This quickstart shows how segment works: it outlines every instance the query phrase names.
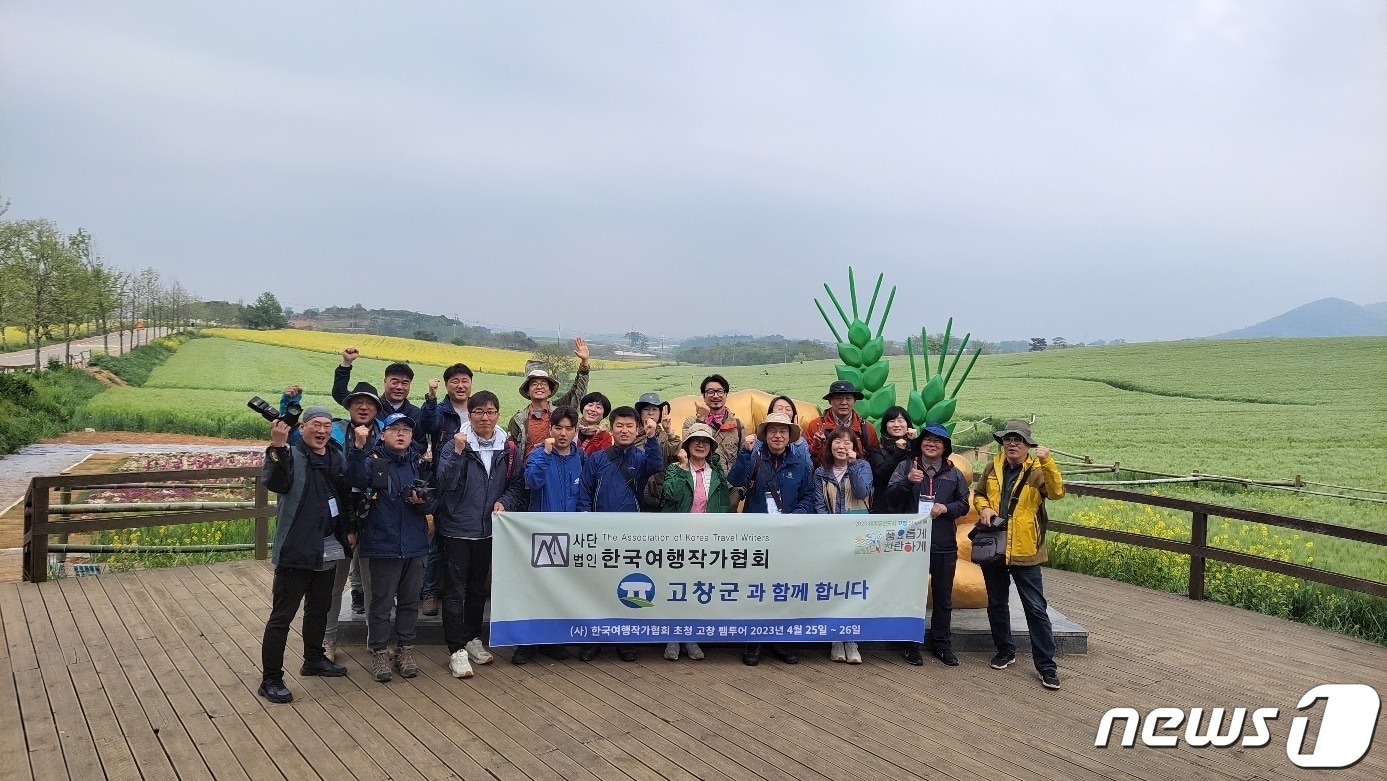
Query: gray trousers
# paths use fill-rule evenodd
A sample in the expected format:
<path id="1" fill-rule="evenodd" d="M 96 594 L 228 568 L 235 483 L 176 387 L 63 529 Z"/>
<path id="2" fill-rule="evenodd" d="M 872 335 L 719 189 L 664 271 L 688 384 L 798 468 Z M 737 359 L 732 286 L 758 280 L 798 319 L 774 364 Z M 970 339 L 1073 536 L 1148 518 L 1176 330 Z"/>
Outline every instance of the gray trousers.
<path id="1" fill-rule="evenodd" d="M 357 568 L 359 545 L 350 559 L 338 562 L 331 603 L 327 620 L 324 638 L 324 643 L 335 643 L 337 628 L 341 613 L 344 590 L 349 578 L 349 572 Z M 364 567 L 360 571 L 364 584 L 363 588 L 365 592 L 370 593 L 369 576 Z"/>
<path id="2" fill-rule="evenodd" d="M 361 570 L 370 588 L 368 605 L 367 644 L 371 651 L 384 650 L 392 639 L 396 647 L 411 646 L 416 642 L 416 630 L 426 557 L 405 558 L 363 558 Z"/>

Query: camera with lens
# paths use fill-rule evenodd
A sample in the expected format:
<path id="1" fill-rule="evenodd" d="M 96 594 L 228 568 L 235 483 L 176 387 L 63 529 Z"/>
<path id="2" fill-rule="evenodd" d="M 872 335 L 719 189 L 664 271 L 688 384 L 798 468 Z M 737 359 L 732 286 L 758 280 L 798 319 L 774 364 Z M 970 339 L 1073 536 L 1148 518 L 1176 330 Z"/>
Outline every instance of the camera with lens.
<path id="1" fill-rule="evenodd" d="M 408 487 L 403 490 L 403 496 L 407 502 L 412 494 L 417 495 L 420 501 L 426 503 L 432 499 L 435 489 L 429 485 L 428 481 L 421 479 L 417 479 Z"/>
<path id="2" fill-rule="evenodd" d="M 259 396 L 254 396 L 247 402 L 247 406 L 261 415 L 268 421 L 272 422 L 283 420 L 291 428 L 297 425 L 302 412 L 301 405 L 294 403 L 287 404 L 283 415 L 280 414 L 278 409 L 272 406 Z"/>

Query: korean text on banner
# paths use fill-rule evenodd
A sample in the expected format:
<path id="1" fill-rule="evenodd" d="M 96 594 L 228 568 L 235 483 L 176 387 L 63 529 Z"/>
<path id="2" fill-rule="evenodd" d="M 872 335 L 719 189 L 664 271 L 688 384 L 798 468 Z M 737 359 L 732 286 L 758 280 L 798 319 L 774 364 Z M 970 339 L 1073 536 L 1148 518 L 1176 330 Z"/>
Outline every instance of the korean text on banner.
<path id="1" fill-rule="evenodd" d="M 584 643 L 920 641 L 924 635 L 930 523 L 920 515 L 837 515 L 518 513 L 496 514 L 490 641 L 495 645 Z"/>

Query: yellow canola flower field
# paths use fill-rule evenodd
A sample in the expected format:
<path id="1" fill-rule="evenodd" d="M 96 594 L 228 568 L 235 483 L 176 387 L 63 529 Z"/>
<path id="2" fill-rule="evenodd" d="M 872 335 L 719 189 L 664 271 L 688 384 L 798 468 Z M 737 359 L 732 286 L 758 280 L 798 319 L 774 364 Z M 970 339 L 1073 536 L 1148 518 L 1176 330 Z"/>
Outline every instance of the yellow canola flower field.
<path id="1" fill-rule="evenodd" d="M 355 346 L 363 357 L 414 364 L 444 367 L 461 362 L 476 372 L 502 375 L 523 373 L 529 354 L 521 351 L 475 346 L 460 346 L 396 337 L 323 331 L 285 329 L 265 331 L 229 328 L 206 328 L 203 333 L 230 339 L 336 354 L 349 345 Z M 594 369 L 627 369 L 652 365 L 647 362 L 631 362 L 594 359 L 590 362 Z"/>

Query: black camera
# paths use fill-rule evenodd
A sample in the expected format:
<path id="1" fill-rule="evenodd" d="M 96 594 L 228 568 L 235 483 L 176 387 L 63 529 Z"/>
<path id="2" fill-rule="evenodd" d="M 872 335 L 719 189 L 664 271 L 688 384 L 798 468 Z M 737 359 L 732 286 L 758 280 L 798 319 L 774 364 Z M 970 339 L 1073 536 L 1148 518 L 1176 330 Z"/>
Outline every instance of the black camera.
<path id="1" fill-rule="evenodd" d="M 408 500 L 411 494 L 417 495 L 420 501 L 426 503 L 432 499 L 435 490 L 426 480 L 418 479 L 413 482 L 412 485 L 406 488 L 403 493 L 406 500 Z"/>
<path id="2" fill-rule="evenodd" d="M 297 425 L 303 408 L 298 404 L 294 403 L 287 404 L 283 415 L 274 407 L 258 396 L 254 396 L 247 402 L 247 406 L 261 415 L 268 421 L 272 423 L 281 419 L 291 428 Z"/>

